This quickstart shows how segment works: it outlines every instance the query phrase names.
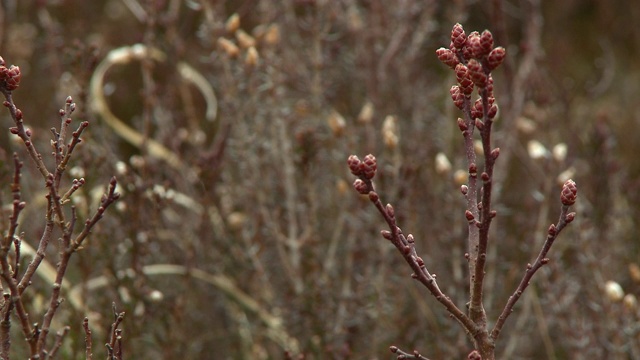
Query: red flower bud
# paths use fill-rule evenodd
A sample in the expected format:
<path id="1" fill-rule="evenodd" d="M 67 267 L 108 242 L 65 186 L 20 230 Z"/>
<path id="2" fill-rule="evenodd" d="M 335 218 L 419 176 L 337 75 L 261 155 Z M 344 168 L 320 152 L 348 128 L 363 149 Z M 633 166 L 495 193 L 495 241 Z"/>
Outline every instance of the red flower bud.
<path id="1" fill-rule="evenodd" d="M 569 179 L 564 184 L 562 189 L 560 198 L 563 205 L 570 206 L 574 204 L 576 200 L 577 196 L 577 185 L 573 180 Z"/>
<path id="2" fill-rule="evenodd" d="M 483 55 L 482 50 L 480 35 L 477 31 L 473 31 L 475 32 L 470 33 L 468 37 L 467 36 L 466 46 L 470 51 L 472 57 L 478 59 L 482 58 Z"/>
<path id="3" fill-rule="evenodd" d="M 361 179 L 356 179 L 353 184 L 353 186 L 358 193 L 365 195 L 369 193 L 369 188 L 367 184 Z"/>
<path id="4" fill-rule="evenodd" d="M 468 127 L 462 118 L 458 118 L 457 123 L 459 128 L 461 132 L 468 130 Z"/>
<path id="5" fill-rule="evenodd" d="M 493 37 L 491 32 L 487 30 L 484 30 L 480 37 L 480 43 L 482 50 L 481 49 L 482 56 L 489 54 L 493 47 L 494 43 Z"/>
<path id="6" fill-rule="evenodd" d="M 490 52 L 487 58 L 487 63 L 490 71 L 498 67 L 503 61 L 506 55 L 506 50 L 502 47 L 497 47 Z"/>
<path id="7" fill-rule="evenodd" d="M 470 75 L 469 70 L 466 66 L 462 64 L 458 64 L 455 69 L 456 77 L 458 82 L 460 86 L 460 90 L 466 95 L 470 95 L 473 91 L 473 82 Z"/>
<path id="8" fill-rule="evenodd" d="M 386 207 L 387 214 L 392 218 L 395 218 L 395 211 L 392 205 L 391 204 L 387 204 Z"/>
<path id="9" fill-rule="evenodd" d="M 468 170 L 471 177 L 473 177 L 477 176 L 477 165 L 475 163 L 471 163 Z"/>
<path id="10" fill-rule="evenodd" d="M 576 213 L 574 212 L 570 212 L 572 213 L 567 214 L 565 218 L 565 221 L 567 224 L 571 222 L 575 219 Z"/>
<path id="11" fill-rule="evenodd" d="M 456 23 L 453 28 L 451 34 L 451 40 L 453 44 L 456 49 L 462 49 L 465 44 L 466 40 L 466 35 L 463 28 L 461 24 L 457 23 Z"/>
<path id="12" fill-rule="evenodd" d="M 467 210 L 465 211 L 465 215 L 466 219 L 470 222 L 473 222 L 475 219 L 474 215 L 470 212 L 472 211 Z"/>
<path id="13" fill-rule="evenodd" d="M 484 88 L 487 84 L 487 75 L 485 74 L 481 64 L 476 59 L 470 59 L 467 65 L 471 79 L 476 86 L 480 88 Z"/>
<path id="14" fill-rule="evenodd" d="M 371 154 L 369 154 L 364 157 L 364 159 L 361 164 L 361 167 L 363 167 L 363 170 L 362 175 L 367 179 L 372 179 L 375 175 L 377 168 L 377 163 L 376 158 Z"/>
<path id="15" fill-rule="evenodd" d="M 500 154 L 500 148 L 494 148 L 491 152 L 490 154 L 494 160 L 497 160 Z"/>
<path id="16" fill-rule="evenodd" d="M 448 49 L 442 48 L 440 48 L 436 50 L 436 54 L 438 57 L 438 59 L 446 65 L 454 69 L 459 62 L 458 58 L 457 57 L 454 52 Z"/>
<path id="17" fill-rule="evenodd" d="M 487 115 L 489 119 L 493 119 L 497 115 L 498 109 L 498 105 L 496 104 L 494 104 L 490 106 L 489 110 Z"/>
<path id="18" fill-rule="evenodd" d="M 450 92 L 453 101 L 456 106 L 457 107 L 461 110 L 463 110 L 464 106 L 464 102 L 465 98 L 464 94 L 460 91 L 460 87 L 456 85 L 455 85 L 451 87 Z"/>
<path id="19" fill-rule="evenodd" d="M 493 97 L 493 79 L 491 75 L 489 73 L 487 80 L 487 84 L 485 88 L 487 90 L 488 94 L 489 97 Z"/>
<path id="20" fill-rule="evenodd" d="M 347 162 L 350 170 L 353 175 L 358 176 L 360 175 L 360 171 L 359 167 L 361 162 L 359 158 L 355 155 L 350 155 Z"/>
<path id="21" fill-rule="evenodd" d="M 483 110 L 482 101 L 479 97 L 474 104 L 471 109 L 471 117 L 474 119 L 478 119 L 483 117 Z"/>

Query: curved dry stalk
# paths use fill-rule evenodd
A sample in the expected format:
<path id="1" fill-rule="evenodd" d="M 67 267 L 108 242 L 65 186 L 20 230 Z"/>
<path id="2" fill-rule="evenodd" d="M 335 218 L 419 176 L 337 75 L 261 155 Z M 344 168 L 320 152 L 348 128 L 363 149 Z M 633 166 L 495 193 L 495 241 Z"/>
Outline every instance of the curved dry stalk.
<path id="1" fill-rule="evenodd" d="M 102 62 L 97 66 L 90 80 L 91 107 L 105 122 L 119 136 L 131 144 L 139 148 L 146 147 L 150 155 L 164 161 L 176 169 L 185 170 L 184 162 L 172 151 L 159 142 L 148 138 L 128 125 L 111 112 L 103 90 L 106 73 L 113 66 L 149 59 L 159 62 L 166 62 L 166 56 L 163 52 L 155 48 L 146 46 L 142 44 L 136 44 L 111 50 Z M 206 79 L 195 69 L 186 63 L 180 61 L 176 66 L 181 77 L 186 81 L 192 84 L 200 91 L 206 102 L 207 106 L 205 117 L 210 121 L 216 120 L 218 106 L 215 92 Z M 189 169 L 190 175 L 195 175 L 193 171 Z"/>

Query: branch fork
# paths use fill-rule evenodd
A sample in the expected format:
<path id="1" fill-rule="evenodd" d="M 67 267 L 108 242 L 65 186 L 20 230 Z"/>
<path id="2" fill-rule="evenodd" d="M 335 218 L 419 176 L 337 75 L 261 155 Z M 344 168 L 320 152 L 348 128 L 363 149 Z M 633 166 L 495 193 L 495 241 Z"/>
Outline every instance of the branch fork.
<path id="1" fill-rule="evenodd" d="M 487 315 L 483 305 L 483 290 L 491 224 L 497 213 L 492 207 L 492 198 L 494 166 L 500 155 L 500 149 L 493 147 L 491 142 L 492 126 L 499 109 L 493 91 L 493 79 L 491 74 L 504 60 L 507 51 L 501 47 L 494 47 L 492 34 L 487 30 L 466 35 L 462 25 L 456 24 L 452 30 L 450 47 L 436 50 L 437 57 L 455 72 L 457 84 L 451 87 L 450 92 L 453 102 L 464 114 L 456 121 L 462 134 L 468 169 L 468 183 L 459 188 L 467 203 L 464 215 L 468 224 L 468 252 L 464 254 L 468 263 L 470 296 L 467 312 L 462 311 L 442 291 L 437 283 L 435 274 L 430 274 L 424 261 L 416 252 L 415 241 L 411 234 L 405 236 L 396 221 L 395 210 L 391 204 L 384 205 L 374 187 L 373 181 L 377 170 L 377 161 L 374 155 L 368 154 L 361 160 L 355 155 L 348 156 L 347 163 L 351 172 L 356 178 L 352 186 L 360 194 L 367 195 L 387 223 L 388 229 L 380 233 L 396 247 L 413 271 L 412 277 L 425 286 L 429 291 L 463 327 L 473 342 L 475 350 L 469 353 L 468 359 L 495 360 L 495 345 L 505 322 L 535 273 L 549 261 L 548 252 L 560 233 L 577 216 L 568 209 L 576 202 L 577 186 L 572 179 L 564 183 L 560 196 L 561 208 L 558 223 L 550 225 L 542 249 L 533 264 L 528 264 L 518 286 L 508 300 L 493 329 L 489 330 Z M 478 163 L 474 146 L 474 137 L 477 128 L 484 152 L 482 168 Z M 403 351 L 394 346 L 390 350 L 398 355 L 398 359 L 427 359 L 416 351 L 412 354 Z M 479 96 L 474 102 L 471 97 L 475 89 Z"/>

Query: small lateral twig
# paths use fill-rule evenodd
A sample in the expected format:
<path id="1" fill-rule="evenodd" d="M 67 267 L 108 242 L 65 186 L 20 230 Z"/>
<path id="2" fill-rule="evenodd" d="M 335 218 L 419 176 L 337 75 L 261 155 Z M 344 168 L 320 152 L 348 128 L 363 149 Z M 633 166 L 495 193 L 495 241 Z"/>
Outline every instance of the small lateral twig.
<path id="1" fill-rule="evenodd" d="M 540 252 L 533 264 L 527 264 L 525 273 L 514 293 L 509 297 L 508 301 L 491 332 L 491 338 L 495 341 L 499 336 L 503 326 L 506 320 L 513 311 L 514 306 L 530 283 L 533 276 L 540 268 L 548 263 L 550 259 L 547 256 L 548 252 L 560 233 L 569 223 L 573 221 L 576 215 L 575 212 L 569 212 L 569 207 L 574 203 L 577 190 L 574 182 L 570 180 L 565 183 L 561 196 L 562 205 L 559 219 L 556 225 L 551 224 L 547 232 L 547 236 Z"/>
<path id="2" fill-rule="evenodd" d="M 120 323 L 124 320 L 125 312 L 117 313 L 115 303 L 113 303 L 112 307 L 114 315 L 114 321 L 111 326 L 110 337 L 109 343 L 105 344 L 108 353 L 107 360 L 122 360 L 122 331 L 119 327 Z"/>
<path id="3" fill-rule="evenodd" d="M 92 332 L 89 326 L 89 320 L 86 316 L 83 321 L 83 327 L 85 334 L 85 354 L 86 360 L 92 360 Z"/>

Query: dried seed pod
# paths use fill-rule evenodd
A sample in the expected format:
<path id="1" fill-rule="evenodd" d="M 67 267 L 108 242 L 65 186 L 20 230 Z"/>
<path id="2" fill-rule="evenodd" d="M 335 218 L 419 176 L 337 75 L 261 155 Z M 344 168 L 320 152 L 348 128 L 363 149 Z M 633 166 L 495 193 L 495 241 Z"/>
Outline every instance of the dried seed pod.
<path id="1" fill-rule="evenodd" d="M 240 18 L 239 14 L 235 13 L 234 12 L 227 20 L 225 24 L 225 28 L 227 32 L 232 33 L 236 31 L 240 26 Z"/>
<path id="2" fill-rule="evenodd" d="M 240 50 L 236 44 L 235 44 L 231 41 L 225 38 L 219 38 L 217 42 L 220 48 L 231 57 L 235 57 L 239 55 Z"/>
<path id="3" fill-rule="evenodd" d="M 366 124 L 371 122 L 374 114 L 374 107 L 372 102 L 371 101 L 367 101 L 363 106 L 358 116 L 357 120 L 361 123 Z"/>
<path id="4" fill-rule="evenodd" d="M 389 115 L 384 120 L 382 128 L 382 132 L 383 140 L 388 149 L 395 149 L 399 142 L 397 119 L 395 116 Z"/>
<path id="5" fill-rule="evenodd" d="M 241 48 L 247 49 L 248 48 L 255 47 L 256 43 L 256 40 L 250 35 L 244 31 L 240 29 L 236 31 L 235 35 Z"/>
<path id="6" fill-rule="evenodd" d="M 250 67 L 255 67 L 258 63 L 259 59 L 259 55 L 258 52 L 254 46 L 248 48 L 247 53 L 245 57 L 245 64 Z"/>
<path id="7" fill-rule="evenodd" d="M 327 120 L 329 127 L 335 136 L 339 137 L 343 134 L 346 127 L 346 121 L 342 115 L 338 112 L 336 110 L 332 110 Z"/>

